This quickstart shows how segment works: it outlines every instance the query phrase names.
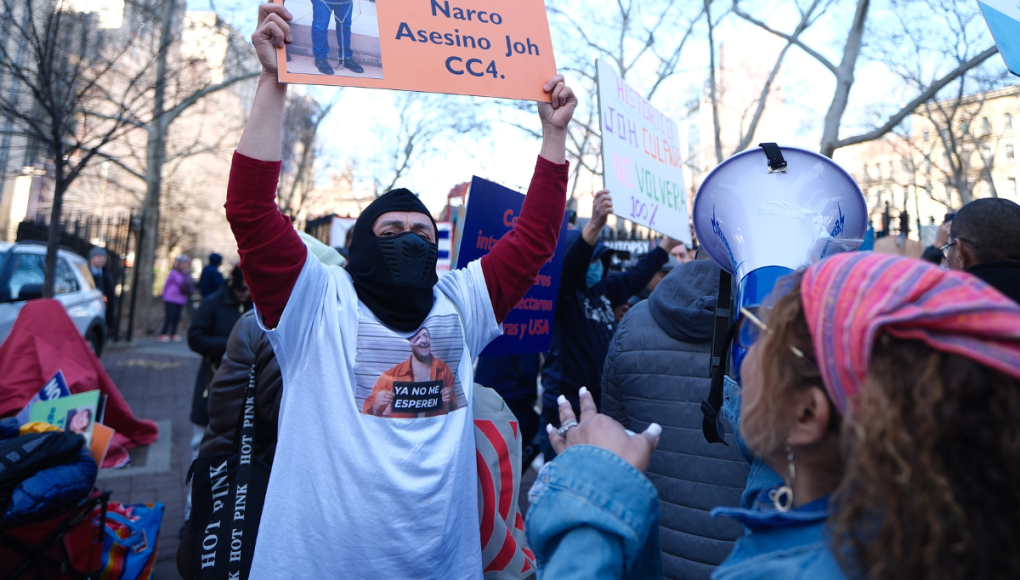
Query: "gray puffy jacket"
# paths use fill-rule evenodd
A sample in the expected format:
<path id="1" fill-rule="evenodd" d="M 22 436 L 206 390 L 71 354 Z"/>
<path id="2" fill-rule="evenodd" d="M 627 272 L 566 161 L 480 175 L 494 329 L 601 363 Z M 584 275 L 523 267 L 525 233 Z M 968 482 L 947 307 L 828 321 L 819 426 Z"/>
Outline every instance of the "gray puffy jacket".
<path id="1" fill-rule="evenodd" d="M 643 431 L 650 422 L 658 422 L 664 429 L 659 443 L 646 473 L 659 492 L 661 513 L 660 530 L 665 576 L 670 579 L 708 579 L 712 571 L 731 552 L 733 541 L 742 535 L 740 524 L 726 518 L 710 518 L 709 511 L 716 506 L 739 506 L 749 467 L 738 451 L 732 432 L 725 433 L 728 446 L 707 443 L 702 433 L 701 402 L 708 397 L 714 306 L 718 291 L 719 266 L 709 260 L 689 262 L 669 272 L 648 299 L 632 308 L 621 322 L 611 344 L 603 372 L 603 411 L 635 432 Z"/>

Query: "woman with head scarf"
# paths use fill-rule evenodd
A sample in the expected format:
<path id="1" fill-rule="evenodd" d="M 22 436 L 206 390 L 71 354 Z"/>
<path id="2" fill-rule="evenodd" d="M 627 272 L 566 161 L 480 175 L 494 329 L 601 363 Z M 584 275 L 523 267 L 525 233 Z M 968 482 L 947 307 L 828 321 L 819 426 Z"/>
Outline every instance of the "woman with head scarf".
<path id="1" fill-rule="evenodd" d="M 782 478 L 782 484 L 760 493 L 751 509 L 721 508 L 714 512 L 739 519 L 747 532 L 713 578 L 1015 578 L 1020 576 L 1020 557 L 1014 548 L 1020 539 L 1020 489 L 1014 484 L 1020 476 L 1020 307 L 978 279 L 915 260 L 870 253 L 854 253 L 835 256 L 793 276 L 761 320 L 742 312 L 742 324 L 754 325 L 759 335 L 743 364 L 741 434 L 759 458 Z M 594 528 L 621 550 L 620 566 L 600 578 L 637 578 L 641 560 L 635 556 L 656 543 L 657 509 L 652 486 L 639 474 L 659 438 L 651 433 L 628 437 L 618 425 L 591 409 L 578 426 L 551 435 L 553 445 L 567 451 L 539 476 L 528 518 L 529 539 L 540 563 L 569 570 L 585 564 L 561 551 L 574 534 Z M 598 523 L 609 509 L 618 528 Z M 568 404 L 559 406 L 567 425 L 574 417 Z"/>

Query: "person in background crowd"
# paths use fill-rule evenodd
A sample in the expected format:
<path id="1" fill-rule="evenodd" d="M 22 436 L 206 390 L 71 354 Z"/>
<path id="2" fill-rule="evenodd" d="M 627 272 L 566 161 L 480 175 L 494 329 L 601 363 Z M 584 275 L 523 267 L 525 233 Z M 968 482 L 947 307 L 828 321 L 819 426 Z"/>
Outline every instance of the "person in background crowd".
<path id="1" fill-rule="evenodd" d="M 621 322 L 629 311 L 631 307 L 631 302 L 632 301 L 628 300 L 621 303 L 613 309 L 613 313 L 614 319 L 617 325 Z"/>
<path id="2" fill-rule="evenodd" d="M 198 457 L 201 442 L 209 420 L 207 402 L 213 378 L 226 351 L 228 339 L 237 322 L 245 312 L 252 309 L 250 293 L 240 268 L 235 266 L 228 281 L 217 291 L 204 299 L 196 311 L 188 332 L 188 344 L 190 349 L 203 357 L 195 381 L 190 419 L 194 427 L 190 443 L 192 462 Z M 189 490 L 186 500 L 185 521 L 190 517 L 191 497 Z"/>
<path id="3" fill-rule="evenodd" d="M 891 210 L 890 206 L 889 201 L 884 201 L 884 207 L 883 212 L 881 216 L 882 233 L 880 237 L 884 237 L 890 235 L 891 231 Z"/>
<path id="4" fill-rule="evenodd" d="M 909 214 L 905 209 L 900 212 L 898 217 L 899 227 L 899 232 L 897 241 L 898 247 L 902 249 L 904 246 L 910 231 L 910 219 Z"/>
<path id="5" fill-rule="evenodd" d="M 557 367 L 543 368 L 543 418 L 546 423 L 559 426 L 556 402 L 558 395 L 563 395 L 576 407 L 579 387 L 585 386 L 592 392 L 596 405 L 600 404 L 601 374 L 607 351 L 617 323 L 613 309 L 641 290 L 668 260 L 669 252 L 678 242 L 667 237 L 626 272 L 608 275 L 612 251 L 599 241 L 599 235 L 613 209 L 610 191 L 600 190 L 594 197 L 591 219 L 581 231 L 569 230 L 565 241 L 568 249 L 563 260 L 553 333 L 553 351 L 559 359 Z"/>
<path id="6" fill-rule="evenodd" d="M 664 264 L 660 270 L 656 272 L 648 284 L 629 300 L 627 311 L 632 306 L 648 299 L 651 294 L 672 270 L 689 260 L 682 261 L 675 257 L 677 247 L 683 247 L 683 242 L 678 242 L 677 246 L 670 253 L 668 261 Z M 620 315 L 618 322 L 623 318 Z M 686 250 L 683 255 L 686 257 Z M 627 314 L 625 309 L 624 314 Z"/>
<path id="7" fill-rule="evenodd" d="M 116 289 L 112 274 L 106 267 L 108 258 L 107 249 L 99 247 L 93 247 L 89 252 L 89 266 L 96 288 L 102 292 L 104 304 L 106 305 L 106 321 L 108 329 L 107 336 L 109 337 L 115 331 L 113 321 L 114 323 Z"/>
<path id="8" fill-rule="evenodd" d="M 1020 464 L 1020 307 L 977 278 L 901 257 L 859 252 L 836 255 L 788 278 L 777 287 L 763 321 L 744 315 L 740 324 L 752 324 L 759 336 L 743 361 L 740 432 L 757 455 L 783 479 L 783 485 L 759 494 L 752 509 L 720 508 L 715 513 L 740 519 L 747 532 L 712 576 L 719 580 L 744 580 L 774 578 L 1003 579 L 1020 577 L 1020 527 L 1016 526 L 1020 492 L 1015 483 Z M 658 428 L 634 438 L 588 403 L 582 411 L 582 422 L 562 435 L 552 430 L 551 443 L 562 453 L 537 479 L 527 523 L 529 542 L 546 571 L 568 571 L 554 578 L 624 578 L 653 542 L 658 516 L 654 490 L 638 472 L 647 466 Z M 597 558 L 575 542 L 575 536 L 609 551 Z M 559 406 L 564 423 L 574 418 L 566 402 Z M 607 500 L 613 502 L 611 525 L 606 525 Z M 600 560 L 620 563 L 591 569 Z"/>
<path id="9" fill-rule="evenodd" d="M 952 222 L 956 212 L 951 212 L 946 214 L 944 222 L 937 228 L 934 244 L 925 248 L 922 254 L 921 259 L 932 263 L 940 266 L 945 258 L 942 247 L 948 244 Z"/>
<path id="10" fill-rule="evenodd" d="M 188 256 L 182 255 L 177 257 L 164 285 L 163 295 L 165 314 L 165 319 L 158 338 L 162 342 L 167 342 L 171 340 L 175 342 L 180 342 L 180 337 L 176 334 L 183 310 L 190 296 L 195 290 L 195 285 L 189 273 L 191 260 Z"/>
<path id="11" fill-rule="evenodd" d="M 223 276 L 219 271 L 223 258 L 220 254 L 213 252 L 208 256 L 208 263 L 203 269 L 199 278 L 198 287 L 201 297 L 204 298 L 219 290 L 225 281 Z"/>
<path id="12" fill-rule="evenodd" d="M 536 353 L 530 354 L 495 356 L 479 356 L 474 378 L 476 383 L 494 390 L 499 394 L 519 422 L 522 444 L 522 464 L 524 471 L 531 465 L 538 453 L 538 446 L 533 444 L 540 427 L 540 418 L 534 408 L 537 398 L 537 386 L 540 363 L 540 356 Z"/>
<path id="13" fill-rule="evenodd" d="M 682 242 L 677 242 L 677 245 L 670 251 L 670 255 L 678 261 L 681 265 L 696 259 L 696 249 L 688 249 L 686 245 Z"/>
<path id="14" fill-rule="evenodd" d="M 738 506 L 748 473 L 747 461 L 740 455 L 732 433 L 725 436 L 729 446 L 711 445 L 701 435 L 702 421 L 701 402 L 708 398 L 715 303 L 718 295 L 720 267 L 709 259 L 682 264 L 668 274 L 646 300 L 636 304 L 618 328 L 609 348 L 602 379 L 602 411 L 632 431 L 641 431 L 654 422 L 664 427 L 661 443 L 652 455 L 646 474 L 658 491 L 661 511 L 660 536 L 665 577 L 672 580 L 708 579 L 714 567 L 726 558 L 743 529 L 733 521 L 711 519 L 710 510 L 718 506 Z"/>
<path id="15" fill-rule="evenodd" d="M 188 344 L 190 349 L 203 357 L 195 380 L 191 418 L 194 428 L 192 443 L 192 461 L 196 458 L 205 428 L 209 423 L 207 401 L 211 381 L 226 351 L 228 339 L 235 325 L 244 313 L 252 308 L 250 292 L 240 267 L 234 266 L 229 279 L 220 289 L 204 299 L 196 311 L 188 332 Z"/>
<path id="16" fill-rule="evenodd" d="M 290 12 L 278 3 L 259 6 L 258 28 L 251 38 L 263 69 L 247 124 L 233 158 L 225 212 L 236 239 L 242 267 L 284 377 L 276 452 L 261 518 L 272 525 L 260 527 L 251 569 L 252 580 L 298 578 L 407 578 L 480 579 L 483 573 L 478 506 L 477 462 L 471 409 L 474 359 L 500 332 L 500 323 L 534 283 L 539 269 L 553 255 L 564 210 L 569 167 L 565 160 L 567 129 L 578 100 L 559 74 L 542 85 L 551 101 L 537 103 L 544 136 L 532 183 L 515 226 L 481 260 L 437 278 L 437 230 L 433 218 L 418 197 L 404 188 L 385 193 L 364 209 L 355 224 L 347 269 L 328 268 L 310 258 L 288 218 L 279 212 L 275 199 L 280 170 L 282 122 L 287 86 L 278 82 L 277 50 L 292 40 Z M 467 405 L 440 417 L 393 420 L 360 414 L 358 397 L 389 367 L 408 356 L 408 339 L 424 326 L 429 328 L 438 357 L 447 361 Z"/>
<path id="17" fill-rule="evenodd" d="M 951 229 L 948 243 L 942 247 L 948 266 L 956 270 L 965 270 L 983 280 L 1015 301 L 1020 302 L 1020 204 L 1001 198 L 985 198 L 972 201 L 961 208 L 951 223 Z"/>

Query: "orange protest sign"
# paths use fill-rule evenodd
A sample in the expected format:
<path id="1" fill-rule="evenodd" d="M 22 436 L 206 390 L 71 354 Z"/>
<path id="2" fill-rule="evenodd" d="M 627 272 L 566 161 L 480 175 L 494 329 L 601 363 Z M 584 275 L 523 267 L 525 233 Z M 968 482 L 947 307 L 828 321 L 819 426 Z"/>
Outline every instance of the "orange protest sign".
<path id="1" fill-rule="evenodd" d="M 551 100 L 541 89 L 556 70 L 544 0 L 520 0 L 512 4 L 496 0 L 378 0 L 286 0 L 285 5 L 291 16 L 292 43 L 278 51 L 280 82 L 393 89 L 545 101 Z"/>

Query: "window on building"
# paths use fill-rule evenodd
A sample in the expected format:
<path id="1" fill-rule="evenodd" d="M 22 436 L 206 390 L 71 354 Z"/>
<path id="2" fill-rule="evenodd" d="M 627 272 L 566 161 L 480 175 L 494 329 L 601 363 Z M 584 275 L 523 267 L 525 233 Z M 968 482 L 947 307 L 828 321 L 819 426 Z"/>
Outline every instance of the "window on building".
<path id="1" fill-rule="evenodd" d="M 1011 144 L 1006 144 L 1005 147 L 1005 155 L 1008 163 L 1015 163 L 1015 157 L 1014 146 Z"/>
<path id="2" fill-rule="evenodd" d="M 985 136 L 990 135 L 991 131 L 990 121 L 988 117 L 982 117 L 982 135 Z"/>
<path id="3" fill-rule="evenodd" d="M 1011 113 L 1005 113 L 1004 118 L 1004 126 L 1005 130 L 1012 130 L 1013 126 L 1013 119 Z"/>
<path id="4" fill-rule="evenodd" d="M 1017 178 L 1013 177 L 1009 177 L 1009 184 L 1010 190 L 1013 196 L 1016 197 L 1018 193 L 1017 184 Z"/>
<path id="5" fill-rule="evenodd" d="M 891 159 L 888 163 L 889 171 L 889 177 L 892 178 L 895 176 L 894 162 Z"/>
<path id="6" fill-rule="evenodd" d="M 926 143 L 927 142 L 928 142 L 930 137 L 929 132 L 929 131 L 926 127 L 922 132 L 922 141 Z"/>

